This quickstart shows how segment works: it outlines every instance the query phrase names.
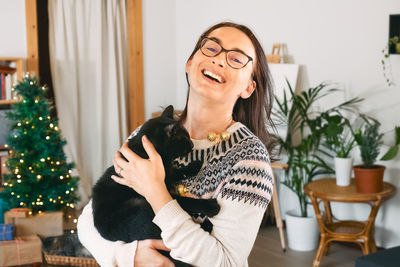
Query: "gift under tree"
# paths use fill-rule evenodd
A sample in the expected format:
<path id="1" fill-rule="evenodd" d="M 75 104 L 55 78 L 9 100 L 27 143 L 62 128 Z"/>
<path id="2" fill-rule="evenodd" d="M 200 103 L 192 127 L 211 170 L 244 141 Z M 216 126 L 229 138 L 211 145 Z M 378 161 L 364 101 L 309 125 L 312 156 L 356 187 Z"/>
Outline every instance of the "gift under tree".
<path id="1" fill-rule="evenodd" d="M 77 193 L 78 177 L 71 177 L 73 163 L 67 163 L 63 148 L 66 142 L 61 136 L 58 126 L 58 119 L 50 116 L 50 105 L 46 97 L 46 88 L 39 85 L 36 77 L 25 75 L 23 80 L 13 88 L 21 99 L 18 103 L 13 105 L 13 110 L 6 115 L 11 124 L 11 132 L 7 139 L 7 145 L 10 150 L 10 155 L 5 166 L 10 170 L 10 174 L 4 175 L 3 185 L 5 189 L 0 196 L 9 203 L 10 208 L 24 207 L 32 209 L 33 214 L 45 211 L 59 211 L 68 208 L 74 208 L 74 204 L 78 200 Z"/>

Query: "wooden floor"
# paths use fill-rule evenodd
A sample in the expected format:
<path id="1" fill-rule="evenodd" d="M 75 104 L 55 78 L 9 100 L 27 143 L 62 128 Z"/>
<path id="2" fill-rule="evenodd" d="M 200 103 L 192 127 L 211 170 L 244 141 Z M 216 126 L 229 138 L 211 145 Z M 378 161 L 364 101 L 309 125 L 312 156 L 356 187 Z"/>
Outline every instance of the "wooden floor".
<path id="1" fill-rule="evenodd" d="M 288 248 L 285 253 L 282 251 L 278 229 L 274 226 L 268 225 L 261 228 L 252 251 L 248 260 L 249 262 L 249 267 L 311 267 L 316 251 L 304 252 L 293 251 Z M 362 255 L 361 249 L 355 244 L 355 246 L 341 243 L 333 242 L 328 255 L 322 257 L 320 267 L 354 267 L 356 258 Z"/>

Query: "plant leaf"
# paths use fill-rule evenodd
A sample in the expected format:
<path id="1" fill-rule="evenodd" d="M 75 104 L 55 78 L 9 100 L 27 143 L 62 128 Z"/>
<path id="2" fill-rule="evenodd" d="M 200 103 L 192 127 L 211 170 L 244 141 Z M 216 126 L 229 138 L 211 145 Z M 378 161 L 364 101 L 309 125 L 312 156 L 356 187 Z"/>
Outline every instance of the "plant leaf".
<path id="1" fill-rule="evenodd" d="M 391 160 L 391 159 L 395 158 L 398 152 L 398 147 L 397 145 L 392 147 L 391 147 L 381 159 L 383 161 Z"/>
<path id="2" fill-rule="evenodd" d="M 400 127 L 398 126 L 396 126 L 395 129 L 395 144 L 398 145 L 400 144 Z"/>

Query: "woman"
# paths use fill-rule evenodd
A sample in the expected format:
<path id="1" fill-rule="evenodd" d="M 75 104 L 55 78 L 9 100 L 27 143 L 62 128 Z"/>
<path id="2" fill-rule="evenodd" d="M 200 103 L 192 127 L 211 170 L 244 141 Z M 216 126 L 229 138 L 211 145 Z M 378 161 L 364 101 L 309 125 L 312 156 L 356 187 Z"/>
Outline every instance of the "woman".
<path id="1" fill-rule="evenodd" d="M 205 218 L 191 218 L 170 195 L 164 183 L 165 173 L 160 157 L 147 139 L 143 138 L 143 145 L 149 155 L 149 159 L 143 159 L 135 154 L 124 144 L 119 151 L 129 160 L 125 162 L 117 151 L 113 160 L 116 171 L 120 177 L 112 177 L 116 182 L 130 187 L 145 197 L 154 210 L 155 216 L 153 221 L 162 231 L 162 240 L 144 240 L 125 244 L 121 242 L 112 242 L 102 239 L 94 227 L 90 202 L 85 208 L 78 222 L 78 231 L 81 242 L 89 249 L 102 266 L 174 266 L 170 260 L 158 253 L 157 249 L 170 251 L 172 257 L 195 266 L 248 266 L 247 261 L 256 237 L 265 210 L 271 198 L 273 188 L 269 155 L 273 142 L 266 128 L 266 122 L 272 123 L 270 117 L 273 95 L 268 69 L 263 49 L 254 35 L 246 26 L 225 22 L 213 26 L 200 37 L 186 65 L 186 73 L 189 89 L 186 106 L 180 118 L 181 123 L 188 131 L 194 144 L 194 149 L 188 156 L 177 159 L 177 163 L 186 165 L 193 160 L 203 160 L 203 166 L 198 175 L 184 182 L 181 193 L 191 197 L 204 198 L 216 198 L 221 208 L 219 214 L 209 219 L 213 225 L 213 230 L 210 234 L 202 229 L 198 222 Z"/>

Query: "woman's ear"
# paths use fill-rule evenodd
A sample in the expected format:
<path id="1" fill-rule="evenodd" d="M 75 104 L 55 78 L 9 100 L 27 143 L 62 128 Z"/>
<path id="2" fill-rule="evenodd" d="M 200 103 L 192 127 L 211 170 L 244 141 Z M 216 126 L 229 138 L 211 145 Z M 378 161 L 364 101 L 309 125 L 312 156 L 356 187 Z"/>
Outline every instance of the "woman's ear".
<path id="1" fill-rule="evenodd" d="M 254 80 L 251 80 L 248 85 L 246 89 L 245 90 L 241 92 L 240 97 L 244 99 L 246 99 L 250 97 L 254 91 L 256 87 L 257 84 L 256 83 Z"/>
<path id="2" fill-rule="evenodd" d="M 189 70 L 191 66 L 192 60 L 192 58 L 189 58 L 186 64 L 185 71 L 188 75 Z"/>

